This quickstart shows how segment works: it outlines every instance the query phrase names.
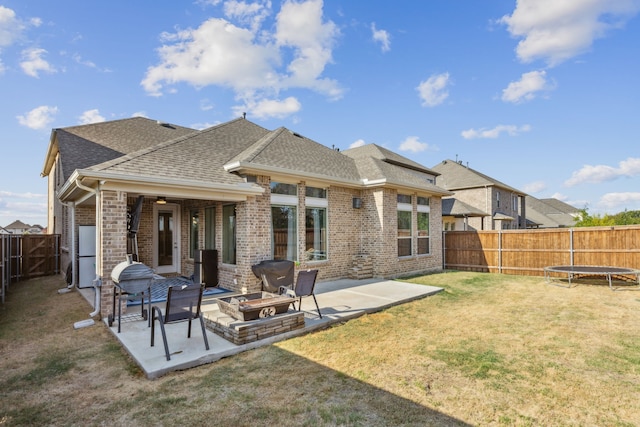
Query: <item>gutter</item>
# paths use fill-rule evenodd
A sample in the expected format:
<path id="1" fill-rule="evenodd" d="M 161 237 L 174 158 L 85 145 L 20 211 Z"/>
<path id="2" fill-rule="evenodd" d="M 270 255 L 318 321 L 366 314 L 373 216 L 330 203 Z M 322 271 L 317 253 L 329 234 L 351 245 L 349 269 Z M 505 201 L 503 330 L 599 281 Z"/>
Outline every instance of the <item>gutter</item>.
<path id="1" fill-rule="evenodd" d="M 84 190 L 95 194 L 96 200 L 96 220 L 95 218 L 96 226 L 96 266 L 95 277 L 92 283 L 95 291 L 95 298 L 94 311 L 89 314 L 90 319 L 100 313 L 100 303 L 102 279 L 99 274 L 101 270 L 102 264 L 101 237 L 102 224 L 100 210 L 98 209 L 100 201 L 100 188 L 94 189 L 83 185 L 80 181 L 80 179 L 76 179 L 75 183 L 77 187 Z M 80 327 L 85 326 L 83 323 Z M 74 248 L 75 246 L 75 240 L 74 242 Z"/>

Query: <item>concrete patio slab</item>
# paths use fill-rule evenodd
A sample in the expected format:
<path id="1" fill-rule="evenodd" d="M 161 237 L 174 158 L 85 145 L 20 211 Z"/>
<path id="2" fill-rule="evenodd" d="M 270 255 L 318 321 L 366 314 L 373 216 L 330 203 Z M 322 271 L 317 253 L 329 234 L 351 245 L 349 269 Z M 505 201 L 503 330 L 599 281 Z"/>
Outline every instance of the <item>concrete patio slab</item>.
<path id="1" fill-rule="evenodd" d="M 144 372 L 148 378 L 153 379 L 173 371 L 182 370 L 213 362 L 252 349 L 267 345 L 327 327 L 333 324 L 374 312 L 396 305 L 438 293 L 442 288 L 420 285 L 397 281 L 376 279 L 358 280 L 343 279 L 335 281 L 316 283 L 315 293 L 323 318 L 319 318 L 312 298 L 303 298 L 302 308 L 306 327 L 241 345 L 235 345 L 206 328 L 210 349 L 206 351 L 199 322 L 193 322 L 191 338 L 187 338 L 187 322 L 165 325 L 171 360 L 166 360 L 160 329 L 156 323 L 155 347 L 150 346 L 151 332 L 147 321 L 141 320 L 139 315 L 130 318 L 124 317 L 122 321 L 121 333 L 117 333 L 117 320 L 109 329 Z M 215 296 L 203 300 L 202 310 L 207 320 L 226 315 L 219 311 Z M 164 310 L 164 303 L 159 304 Z"/>

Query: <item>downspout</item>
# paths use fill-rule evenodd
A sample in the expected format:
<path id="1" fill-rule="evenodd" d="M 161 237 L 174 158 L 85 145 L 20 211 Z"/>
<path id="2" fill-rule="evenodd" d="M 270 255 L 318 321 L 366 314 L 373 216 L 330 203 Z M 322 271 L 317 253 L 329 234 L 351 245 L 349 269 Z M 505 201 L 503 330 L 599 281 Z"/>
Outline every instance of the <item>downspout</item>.
<path id="1" fill-rule="evenodd" d="M 75 183 L 77 187 L 88 192 L 94 193 L 96 200 L 96 252 L 96 268 L 95 277 L 92 283 L 95 291 L 95 300 L 94 311 L 89 314 L 90 318 L 92 318 L 100 313 L 101 286 L 102 282 L 99 272 L 101 271 L 102 263 L 101 238 L 102 222 L 99 208 L 100 204 L 100 192 L 99 187 L 95 189 L 86 186 L 81 183 L 80 179 L 76 179 Z"/>

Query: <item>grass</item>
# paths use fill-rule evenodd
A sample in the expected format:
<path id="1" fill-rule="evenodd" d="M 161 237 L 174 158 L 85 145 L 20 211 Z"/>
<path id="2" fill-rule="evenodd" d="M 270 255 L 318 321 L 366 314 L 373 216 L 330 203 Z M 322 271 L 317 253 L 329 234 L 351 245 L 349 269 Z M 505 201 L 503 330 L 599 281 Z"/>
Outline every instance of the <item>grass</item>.
<path id="1" fill-rule="evenodd" d="M 406 279 L 414 283 L 444 287 L 443 293 L 365 316 L 331 328 L 230 357 L 208 365 L 167 375 L 151 382 L 145 378 L 102 323 L 74 331 L 73 322 L 86 318 L 88 306 L 78 293 L 58 294 L 57 289 L 65 286 L 59 277 L 49 277 L 12 284 L 5 303 L 0 309 L 0 426 L 29 425 L 77 426 L 96 425 L 132 425 L 307 426 L 542 425 L 555 426 L 580 425 L 640 426 L 640 292 L 611 292 L 605 283 L 562 288 L 546 284 L 541 278 L 476 273 L 450 272 Z"/>

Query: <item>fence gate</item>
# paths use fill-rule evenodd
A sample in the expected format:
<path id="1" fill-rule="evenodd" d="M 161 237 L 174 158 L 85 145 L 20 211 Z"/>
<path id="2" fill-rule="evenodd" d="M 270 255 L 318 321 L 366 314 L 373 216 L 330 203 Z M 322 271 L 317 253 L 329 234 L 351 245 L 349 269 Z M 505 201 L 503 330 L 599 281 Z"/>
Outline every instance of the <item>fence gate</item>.
<path id="1" fill-rule="evenodd" d="M 10 284 L 21 280 L 48 275 L 60 274 L 60 235 L 22 235 L 0 234 L 0 274 L 2 303 L 4 303 L 6 292 Z"/>

